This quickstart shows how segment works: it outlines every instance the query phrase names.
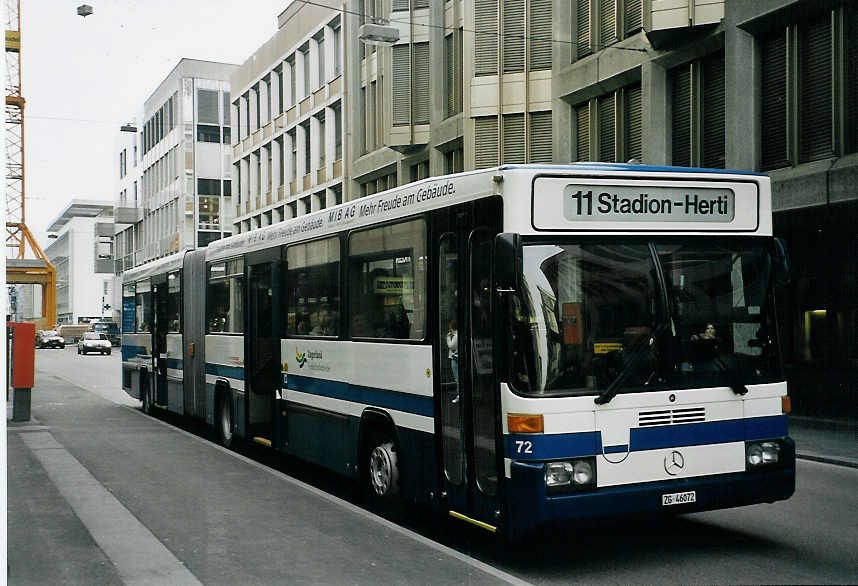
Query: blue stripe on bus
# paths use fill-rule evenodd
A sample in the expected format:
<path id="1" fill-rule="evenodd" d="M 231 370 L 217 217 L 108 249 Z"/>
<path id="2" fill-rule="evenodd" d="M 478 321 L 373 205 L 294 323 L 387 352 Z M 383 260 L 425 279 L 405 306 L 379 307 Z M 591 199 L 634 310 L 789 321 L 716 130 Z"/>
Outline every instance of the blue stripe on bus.
<path id="1" fill-rule="evenodd" d="M 211 374 L 239 380 L 244 380 L 245 377 L 244 372 L 244 367 L 239 367 L 223 365 L 220 364 L 206 363 L 205 368 L 206 374 Z"/>
<path id="2" fill-rule="evenodd" d="M 431 397 L 375 388 L 352 385 L 348 383 L 289 374 L 284 376 L 283 388 L 336 399 L 382 407 L 429 417 L 433 416 L 433 401 Z"/>
<path id="3" fill-rule="evenodd" d="M 183 360 L 175 358 L 167 358 L 167 368 L 176 369 L 180 370 L 183 369 Z"/>
<path id="4" fill-rule="evenodd" d="M 619 453 L 627 451 L 641 451 L 663 448 L 777 438 L 787 436 L 787 421 L 785 415 L 642 428 L 630 428 L 630 445 L 603 446 L 600 432 L 595 431 L 564 434 L 512 434 L 505 436 L 505 456 L 518 460 L 543 460 L 591 456 L 603 453 Z"/>
<path id="5" fill-rule="evenodd" d="M 136 357 L 139 354 L 147 354 L 146 346 L 124 345 L 121 348 L 122 360 L 127 361 L 132 358 Z"/>

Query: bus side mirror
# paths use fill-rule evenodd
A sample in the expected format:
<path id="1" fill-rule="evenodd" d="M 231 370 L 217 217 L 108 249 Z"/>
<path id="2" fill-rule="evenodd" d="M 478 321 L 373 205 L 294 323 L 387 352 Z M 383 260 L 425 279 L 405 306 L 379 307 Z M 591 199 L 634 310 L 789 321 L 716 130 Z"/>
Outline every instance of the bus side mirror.
<path id="1" fill-rule="evenodd" d="M 774 238 L 773 268 L 773 274 L 774 282 L 779 285 L 789 284 L 790 280 L 790 275 L 789 258 L 787 245 L 785 240 L 781 238 Z"/>
<path id="2" fill-rule="evenodd" d="M 518 287 L 518 280 L 521 272 L 519 256 L 520 246 L 520 235 L 512 233 L 501 233 L 496 235 L 495 240 L 495 290 L 499 293 L 515 292 Z"/>

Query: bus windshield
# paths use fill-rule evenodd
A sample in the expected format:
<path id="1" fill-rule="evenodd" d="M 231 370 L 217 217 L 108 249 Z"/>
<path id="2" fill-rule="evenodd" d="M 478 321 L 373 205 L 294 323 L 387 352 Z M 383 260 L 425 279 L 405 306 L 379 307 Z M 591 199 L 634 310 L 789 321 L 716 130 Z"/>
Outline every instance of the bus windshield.
<path id="1" fill-rule="evenodd" d="M 599 394 L 609 387 L 622 393 L 648 390 L 730 386 L 775 382 L 781 375 L 775 333 L 771 289 L 771 260 L 768 246 L 760 240 L 711 240 L 611 242 L 587 241 L 565 244 L 526 244 L 522 250 L 523 266 L 522 285 L 511 303 L 512 344 L 509 381 L 519 393 L 536 395 Z"/>

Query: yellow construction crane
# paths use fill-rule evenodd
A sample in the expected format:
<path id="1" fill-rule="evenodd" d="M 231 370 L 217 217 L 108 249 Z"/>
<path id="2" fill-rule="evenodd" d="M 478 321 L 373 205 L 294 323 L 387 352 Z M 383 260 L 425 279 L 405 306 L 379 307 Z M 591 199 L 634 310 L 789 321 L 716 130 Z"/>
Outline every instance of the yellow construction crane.
<path id="1" fill-rule="evenodd" d="M 7 67 L 6 100 L 6 161 L 7 165 L 6 186 L 7 217 L 6 222 L 7 236 L 6 240 L 7 254 L 6 284 L 33 284 L 42 286 L 42 317 L 36 328 L 43 329 L 53 327 L 56 322 L 56 271 L 26 225 L 25 202 L 24 116 L 25 102 L 22 91 L 21 76 L 21 37 L 20 0 L 5 0 L 6 8 L 5 46 Z M 27 258 L 28 247 L 35 258 Z"/>

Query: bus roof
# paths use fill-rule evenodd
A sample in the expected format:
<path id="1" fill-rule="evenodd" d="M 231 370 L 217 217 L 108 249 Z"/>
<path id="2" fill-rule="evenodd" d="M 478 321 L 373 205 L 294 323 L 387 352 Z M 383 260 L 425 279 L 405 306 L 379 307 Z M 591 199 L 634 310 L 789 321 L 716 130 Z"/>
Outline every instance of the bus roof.
<path id="1" fill-rule="evenodd" d="M 765 173 L 751 171 L 709 168 L 670 166 L 662 166 L 646 165 L 635 163 L 582 162 L 576 162 L 568 164 L 540 164 L 504 165 L 497 168 L 499 170 L 511 170 L 515 169 L 532 170 L 562 170 L 567 172 L 590 171 L 646 172 L 650 173 L 659 172 L 696 174 L 694 173 L 719 174 L 761 176 L 766 176 Z"/>

